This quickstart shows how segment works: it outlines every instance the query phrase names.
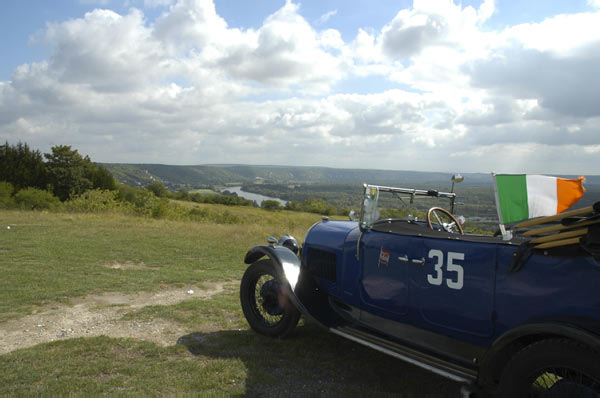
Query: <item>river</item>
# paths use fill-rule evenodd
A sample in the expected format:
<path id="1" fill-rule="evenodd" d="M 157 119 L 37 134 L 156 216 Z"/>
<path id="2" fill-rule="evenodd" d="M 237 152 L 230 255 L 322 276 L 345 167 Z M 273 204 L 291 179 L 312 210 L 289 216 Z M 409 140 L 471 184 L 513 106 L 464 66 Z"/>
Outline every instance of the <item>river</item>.
<path id="1" fill-rule="evenodd" d="M 245 199 L 256 201 L 259 206 L 261 205 L 264 200 L 274 200 L 280 202 L 283 207 L 288 201 L 278 198 L 271 197 L 259 194 L 247 192 L 241 190 L 241 186 L 234 186 L 232 187 L 227 187 L 220 192 L 227 191 L 232 192 Z"/>

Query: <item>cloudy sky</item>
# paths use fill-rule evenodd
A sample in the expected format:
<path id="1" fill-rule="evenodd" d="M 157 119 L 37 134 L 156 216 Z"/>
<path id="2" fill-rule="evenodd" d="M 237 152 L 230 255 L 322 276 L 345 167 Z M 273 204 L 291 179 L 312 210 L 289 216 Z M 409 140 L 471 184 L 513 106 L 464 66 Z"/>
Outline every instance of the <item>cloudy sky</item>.
<path id="1" fill-rule="evenodd" d="M 475 0 L 459 2 L 450 0 L 286 0 L 16 0 L 3 2 L 0 23 L 0 140 L 11 143 L 24 142 L 46 153 L 52 145 L 70 145 L 100 162 L 187 164 L 233 163 L 318 166 L 436 171 L 600 174 L 600 0 Z"/>

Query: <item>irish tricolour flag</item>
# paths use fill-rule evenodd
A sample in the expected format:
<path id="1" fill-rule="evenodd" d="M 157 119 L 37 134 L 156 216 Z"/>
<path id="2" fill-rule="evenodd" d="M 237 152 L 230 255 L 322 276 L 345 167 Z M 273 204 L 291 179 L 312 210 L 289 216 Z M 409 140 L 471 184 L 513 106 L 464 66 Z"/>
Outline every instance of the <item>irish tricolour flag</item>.
<path id="1" fill-rule="evenodd" d="M 535 217 L 555 215 L 567 209 L 578 201 L 583 195 L 584 191 L 583 184 L 586 178 L 568 179 L 539 175 L 511 174 L 495 174 L 496 198 L 499 218 L 502 224 L 507 224 Z"/>

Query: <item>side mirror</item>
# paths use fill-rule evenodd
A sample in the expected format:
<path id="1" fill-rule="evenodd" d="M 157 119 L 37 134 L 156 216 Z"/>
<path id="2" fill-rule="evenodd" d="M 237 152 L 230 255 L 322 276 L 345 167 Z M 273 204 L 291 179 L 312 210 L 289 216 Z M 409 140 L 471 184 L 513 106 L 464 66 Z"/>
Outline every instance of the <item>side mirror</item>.
<path id="1" fill-rule="evenodd" d="M 454 183 L 459 183 L 463 181 L 464 181 L 464 177 L 461 174 L 457 173 L 452 176 L 451 181 Z"/>
<path id="2" fill-rule="evenodd" d="M 357 221 L 359 220 L 359 216 L 357 214 L 354 210 L 351 210 L 348 215 L 349 219 L 352 221 Z"/>
<path id="3" fill-rule="evenodd" d="M 460 183 L 464 181 L 464 177 L 459 173 L 455 173 L 451 178 L 452 183 L 451 190 L 450 192 L 453 193 L 454 191 L 454 187 L 455 183 Z M 454 211 L 453 207 L 455 206 L 453 204 L 452 206 L 452 212 Z"/>

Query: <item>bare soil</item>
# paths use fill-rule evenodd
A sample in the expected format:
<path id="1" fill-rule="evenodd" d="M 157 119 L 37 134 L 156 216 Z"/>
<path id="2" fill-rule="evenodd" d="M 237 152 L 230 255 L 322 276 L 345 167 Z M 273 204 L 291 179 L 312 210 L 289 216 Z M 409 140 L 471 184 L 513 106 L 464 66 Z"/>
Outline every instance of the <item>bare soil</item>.
<path id="1" fill-rule="evenodd" d="M 146 266 L 143 262 L 139 263 L 126 262 L 124 263 L 116 262 L 115 260 L 115 262 L 103 264 L 103 267 L 112 269 L 129 270 L 156 270 L 159 268 Z"/>
<path id="2" fill-rule="evenodd" d="M 163 346 L 174 345 L 178 337 L 187 332 L 183 327 L 175 323 L 158 319 L 147 322 L 142 322 L 120 319 L 124 313 L 152 305 L 173 305 L 190 298 L 207 298 L 224 291 L 229 282 L 206 283 L 205 287 L 191 286 L 169 288 L 156 292 L 143 292 L 134 294 L 108 293 L 73 299 L 70 305 L 51 305 L 40 308 L 36 313 L 21 318 L 0 323 L 0 355 L 22 348 L 30 347 L 39 344 L 63 339 L 104 335 L 111 337 L 126 337 L 151 341 Z"/>

